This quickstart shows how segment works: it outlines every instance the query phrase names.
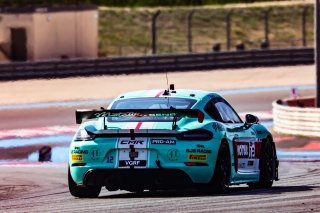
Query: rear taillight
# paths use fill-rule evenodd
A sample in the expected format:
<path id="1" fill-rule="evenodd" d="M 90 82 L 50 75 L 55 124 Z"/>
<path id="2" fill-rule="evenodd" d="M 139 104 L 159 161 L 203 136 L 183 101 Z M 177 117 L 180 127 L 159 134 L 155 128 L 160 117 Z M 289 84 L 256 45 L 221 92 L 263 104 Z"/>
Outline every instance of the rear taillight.
<path id="1" fill-rule="evenodd" d="M 213 138 L 213 133 L 207 130 L 203 129 L 197 129 L 195 130 L 191 130 L 183 132 L 178 135 L 178 139 L 181 140 L 201 140 L 205 141 L 210 140 Z"/>
<path id="2" fill-rule="evenodd" d="M 77 132 L 74 140 L 77 141 L 82 141 L 93 140 L 95 137 L 95 135 L 91 134 L 91 133 L 84 129 L 79 129 L 81 130 L 77 130 L 79 131 Z"/>

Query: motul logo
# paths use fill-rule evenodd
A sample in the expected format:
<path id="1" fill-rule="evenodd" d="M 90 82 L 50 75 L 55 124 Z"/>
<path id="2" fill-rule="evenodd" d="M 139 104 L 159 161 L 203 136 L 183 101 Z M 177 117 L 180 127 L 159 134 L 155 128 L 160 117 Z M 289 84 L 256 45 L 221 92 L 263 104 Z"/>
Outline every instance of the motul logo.
<path id="1" fill-rule="evenodd" d="M 120 144 L 124 144 L 133 145 L 139 144 L 143 145 L 144 141 L 142 140 L 122 140 L 121 139 Z"/>
<path id="2" fill-rule="evenodd" d="M 248 145 L 239 145 L 238 144 L 237 149 L 238 156 L 246 156 L 246 158 L 249 154 L 248 149 Z"/>

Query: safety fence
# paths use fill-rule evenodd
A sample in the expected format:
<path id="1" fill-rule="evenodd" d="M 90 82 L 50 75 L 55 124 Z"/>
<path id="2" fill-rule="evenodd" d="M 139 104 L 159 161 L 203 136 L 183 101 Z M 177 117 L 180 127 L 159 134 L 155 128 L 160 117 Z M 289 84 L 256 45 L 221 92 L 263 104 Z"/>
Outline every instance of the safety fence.
<path id="1" fill-rule="evenodd" d="M 273 126 L 275 131 L 281 133 L 294 135 L 311 136 L 320 137 L 320 108 L 302 107 L 296 107 L 284 105 L 282 101 L 273 102 Z"/>
<path id="2" fill-rule="evenodd" d="M 204 70 L 212 69 L 235 68 L 265 66 L 294 65 L 303 64 L 314 64 L 314 48 L 293 48 L 291 49 L 274 49 L 260 50 L 238 51 L 187 54 L 173 55 L 160 55 L 137 57 L 117 57 L 90 59 L 65 59 L 50 61 L 20 62 L 8 63 L 0 64 L 0 81 L 25 79 L 44 78 L 57 78 L 77 76 L 103 75 L 116 74 L 151 73 L 173 71 Z"/>

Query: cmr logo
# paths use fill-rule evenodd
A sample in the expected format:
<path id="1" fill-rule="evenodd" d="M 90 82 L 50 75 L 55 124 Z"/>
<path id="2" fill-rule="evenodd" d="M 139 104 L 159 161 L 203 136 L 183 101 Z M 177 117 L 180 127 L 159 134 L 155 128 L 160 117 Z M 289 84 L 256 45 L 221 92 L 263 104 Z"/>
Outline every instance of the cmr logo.
<path id="1" fill-rule="evenodd" d="M 120 144 L 129 145 L 139 145 L 137 144 L 143 145 L 144 143 L 144 141 L 142 140 L 122 140 L 121 139 Z"/>

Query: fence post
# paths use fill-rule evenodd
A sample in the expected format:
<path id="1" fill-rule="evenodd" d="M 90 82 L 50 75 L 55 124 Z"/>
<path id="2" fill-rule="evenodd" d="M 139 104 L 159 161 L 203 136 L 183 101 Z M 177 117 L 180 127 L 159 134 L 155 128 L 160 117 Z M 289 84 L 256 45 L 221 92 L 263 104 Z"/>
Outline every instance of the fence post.
<path id="1" fill-rule="evenodd" d="M 157 53 L 157 49 L 156 32 L 157 34 L 156 29 L 156 22 L 157 18 L 160 14 L 160 11 L 157 11 L 154 15 L 153 13 L 152 20 L 152 28 L 151 26 L 152 30 L 151 28 L 152 32 L 152 54 L 156 54 Z"/>
<path id="2" fill-rule="evenodd" d="M 193 9 L 188 15 L 187 21 L 188 33 L 188 51 L 191 52 L 192 52 L 192 19 L 195 12 Z"/>
<path id="3" fill-rule="evenodd" d="M 226 46 L 227 50 L 230 50 L 231 42 L 231 18 L 233 11 L 231 10 L 227 13 L 226 18 Z"/>
<path id="4" fill-rule="evenodd" d="M 268 47 L 270 46 L 269 35 L 269 17 L 271 10 L 272 9 L 267 9 L 269 10 L 264 11 L 264 29 L 265 33 L 264 31 L 265 36 L 264 41 Z"/>
<path id="5" fill-rule="evenodd" d="M 303 47 L 306 47 L 307 46 L 306 33 L 307 33 L 306 30 L 306 16 L 308 15 L 308 11 L 309 7 L 304 7 L 302 14 L 302 43 Z"/>

